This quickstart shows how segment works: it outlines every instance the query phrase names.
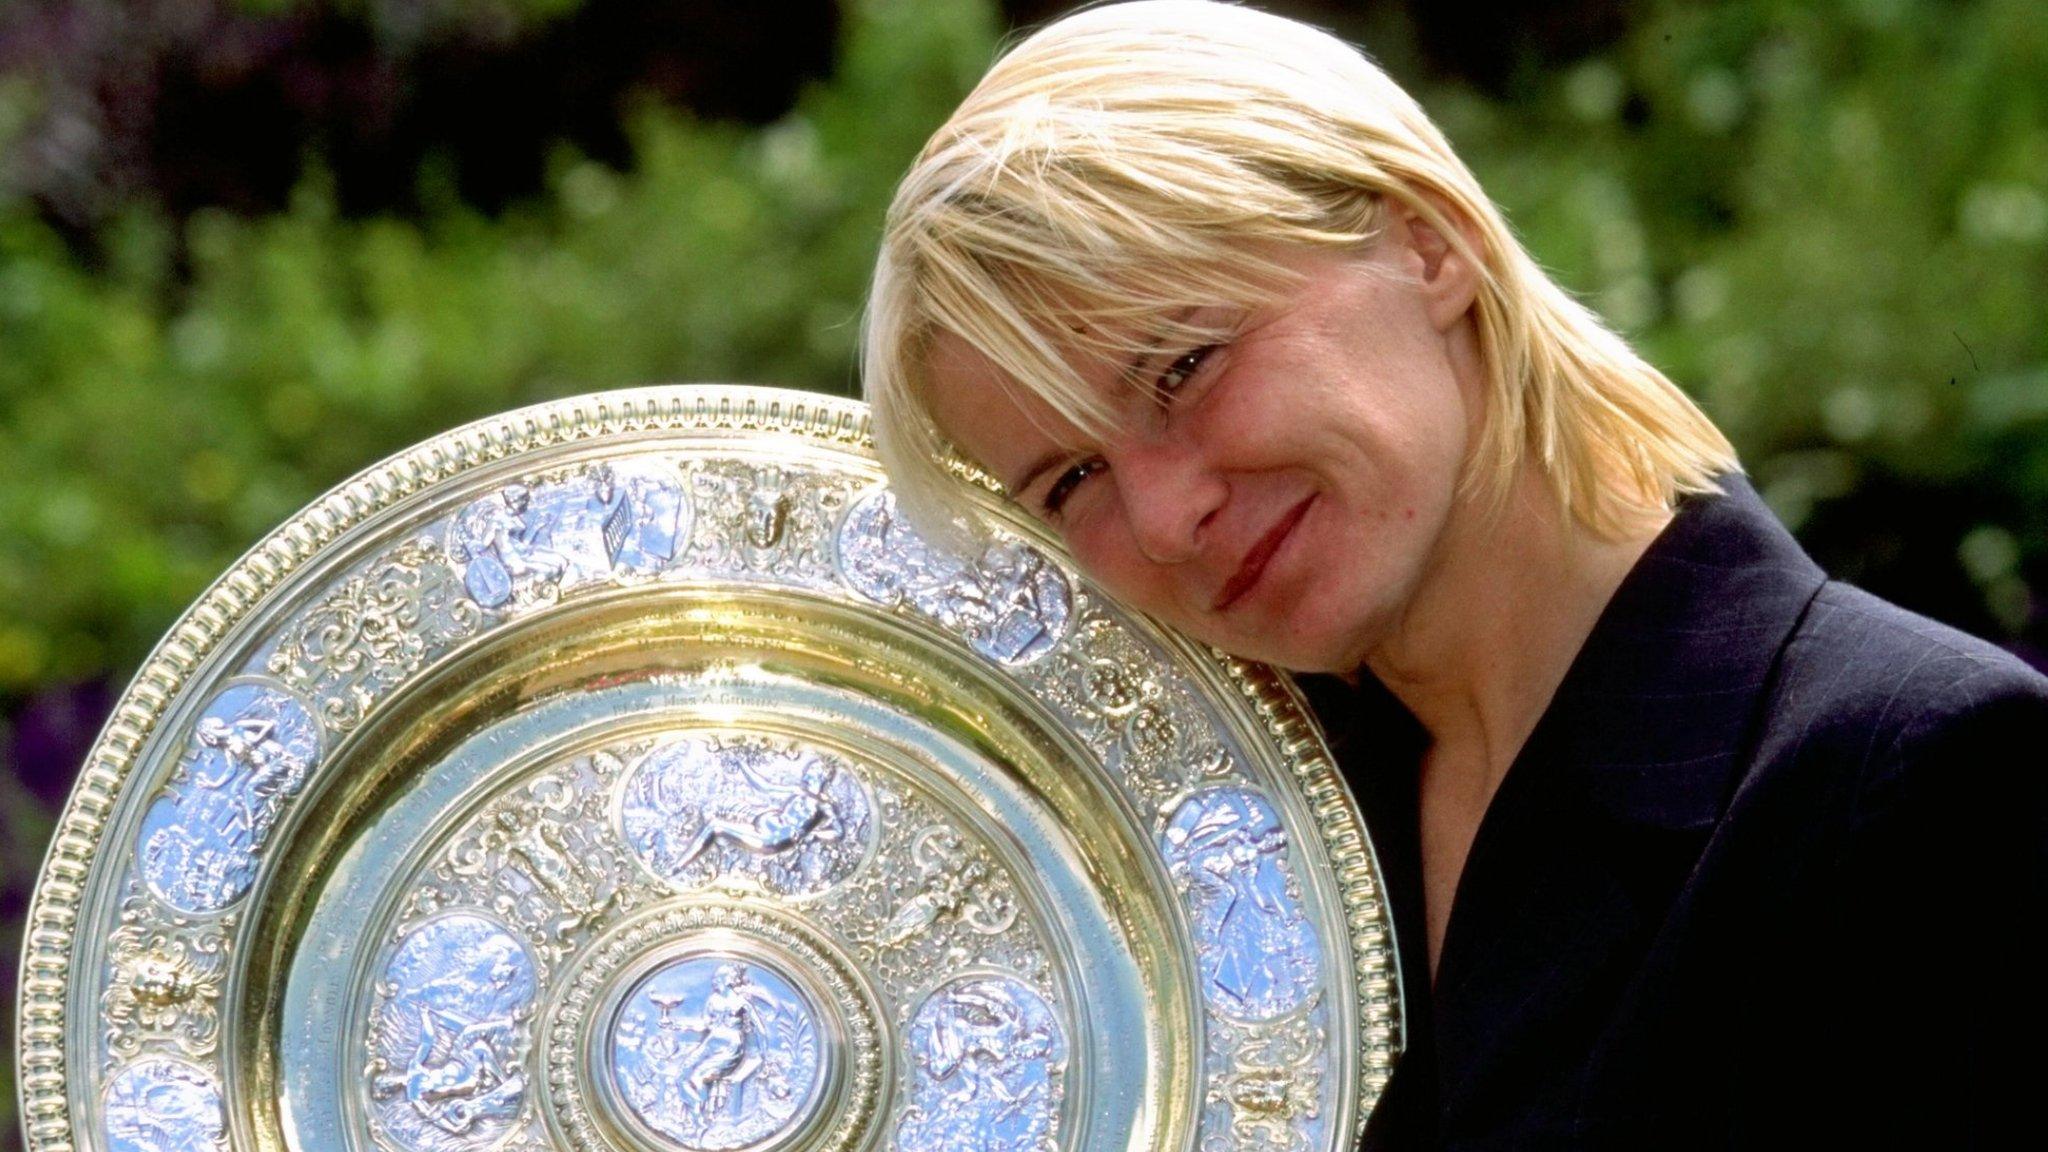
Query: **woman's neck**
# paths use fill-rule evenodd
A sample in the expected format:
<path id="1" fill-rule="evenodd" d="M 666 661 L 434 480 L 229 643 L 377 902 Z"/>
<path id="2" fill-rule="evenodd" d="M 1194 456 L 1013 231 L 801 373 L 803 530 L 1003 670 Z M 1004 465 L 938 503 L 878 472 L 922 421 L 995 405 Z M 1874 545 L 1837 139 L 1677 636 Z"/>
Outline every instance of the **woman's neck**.
<path id="1" fill-rule="evenodd" d="M 1625 539 L 1610 542 L 1586 532 L 1571 533 L 1540 472 L 1531 464 L 1517 474 L 1506 509 L 1490 529 L 1479 523 L 1478 510 L 1465 502 L 1450 527 L 1440 561 L 1388 642 L 1367 657 L 1366 665 L 1429 731 L 1440 762 L 1467 766 L 1454 786 L 1483 807 L 1537 722 L 1617 587 L 1671 517 L 1668 511 L 1645 517 Z"/>

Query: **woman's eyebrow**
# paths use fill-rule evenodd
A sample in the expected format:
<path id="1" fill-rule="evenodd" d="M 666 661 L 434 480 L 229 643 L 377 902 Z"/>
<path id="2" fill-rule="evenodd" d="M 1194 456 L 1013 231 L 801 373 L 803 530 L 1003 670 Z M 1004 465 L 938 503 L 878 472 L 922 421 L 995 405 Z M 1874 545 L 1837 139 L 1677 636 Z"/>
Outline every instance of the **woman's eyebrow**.
<path id="1" fill-rule="evenodd" d="M 1155 332 L 1144 340 L 1125 366 L 1118 379 L 1127 385 L 1140 384 L 1146 366 L 1157 357 L 1165 338 L 1164 332 Z M 1031 486 L 1041 474 L 1057 465 L 1068 453 L 1067 449 L 1055 448 L 1042 455 L 1030 465 L 1015 484 L 1004 483 L 1005 490 L 1014 497 L 1019 496 Z M 1169 322 L 1176 324 L 1185 323 L 1189 317 L 1201 309 L 1197 306 L 1189 305 L 1176 310 Z"/>

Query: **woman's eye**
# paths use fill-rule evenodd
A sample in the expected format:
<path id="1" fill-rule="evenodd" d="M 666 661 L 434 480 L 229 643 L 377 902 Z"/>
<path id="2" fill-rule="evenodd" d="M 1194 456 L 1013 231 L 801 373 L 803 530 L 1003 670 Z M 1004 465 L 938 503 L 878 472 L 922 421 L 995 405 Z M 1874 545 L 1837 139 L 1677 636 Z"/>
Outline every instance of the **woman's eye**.
<path id="1" fill-rule="evenodd" d="M 1047 490 L 1041 502 L 1042 507 L 1048 515 L 1056 516 L 1079 485 L 1088 477 L 1106 465 L 1097 457 L 1080 462 L 1068 468 L 1056 477 Z"/>
<path id="2" fill-rule="evenodd" d="M 1206 359 L 1219 345 L 1207 345 L 1189 351 L 1170 363 L 1154 383 L 1155 392 L 1162 398 L 1168 397 L 1179 391 L 1195 373 Z"/>

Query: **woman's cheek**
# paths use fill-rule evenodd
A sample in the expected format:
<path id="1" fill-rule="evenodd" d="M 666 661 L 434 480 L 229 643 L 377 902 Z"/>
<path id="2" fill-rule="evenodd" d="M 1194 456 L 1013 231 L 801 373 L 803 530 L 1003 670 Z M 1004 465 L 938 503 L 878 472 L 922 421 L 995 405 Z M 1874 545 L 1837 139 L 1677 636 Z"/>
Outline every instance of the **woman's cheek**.
<path id="1" fill-rule="evenodd" d="M 1135 599 L 1139 590 L 1134 584 L 1135 573 L 1131 563 L 1133 552 L 1127 548 L 1118 548 L 1108 517 L 1093 515 L 1070 522 L 1064 537 L 1068 550 L 1085 575 L 1119 598 Z"/>

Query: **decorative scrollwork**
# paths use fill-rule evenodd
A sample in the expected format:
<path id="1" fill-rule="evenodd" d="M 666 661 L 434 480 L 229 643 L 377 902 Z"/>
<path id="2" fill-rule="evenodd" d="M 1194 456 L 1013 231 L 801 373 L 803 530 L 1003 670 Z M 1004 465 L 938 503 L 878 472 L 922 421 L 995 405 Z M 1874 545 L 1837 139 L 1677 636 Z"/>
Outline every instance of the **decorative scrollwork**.
<path id="1" fill-rule="evenodd" d="M 284 629 L 266 667 L 284 683 L 313 700 L 321 720 L 334 732 L 346 732 L 361 722 L 375 703 L 432 659 L 478 631 L 484 613 L 468 596 L 437 540 L 425 537 L 404 543 L 354 575 Z"/>
<path id="2" fill-rule="evenodd" d="M 1267 1152 L 1306 1152 L 1315 1146 L 1321 1112 L 1327 1033 L 1313 1002 L 1309 1011 L 1268 1023 L 1245 1024 L 1211 1016 L 1209 1028 L 1212 1050 L 1222 1061 L 1211 1078 L 1204 1102 L 1227 1117 L 1227 1123 L 1214 1126 L 1204 1144 L 1204 1152 L 1241 1152 L 1251 1148 Z"/>
<path id="3" fill-rule="evenodd" d="M 598 751 L 536 776 L 492 803 L 459 830 L 412 897 L 400 928 L 451 907 L 483 907 L 505 920 L 536 951 L 544 970 L 571 952 L 612 917 L 645 898 L 630 886 L 631 864 L 606 827 L 607 797 L 624 764 L 614 751 Z"/>
<path id="4" fill-rule="evenodd" d="M 988 936 L 1006 931 L 1018 919 L 1017 901 L 997 881 L 997 875 L 984 854 L 970 850 L 958 833 L 947 827 L 935 825 L 920 830 L 912 841 L 911 854 L 922 880 L 922 887 L 892 915 L 880 937 L 884 945 L 900 946 L 942 919 L 956 918 L 971 930 Z"/>
<path id="5" fill-rule="evenodd" d="M 711 460 L 692 465 L 685 480 L 700 511 L 692 547 L 691 566 L 731 574 L 758 574 L 784 582 L 816 586 L 830 582 L 833 570 L 829 546 L 830 526 L 847 503 L 847 480 L 808 469 L 730 460 Z"/>

